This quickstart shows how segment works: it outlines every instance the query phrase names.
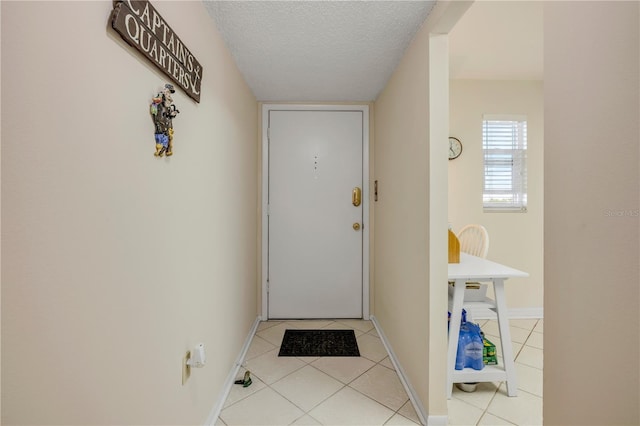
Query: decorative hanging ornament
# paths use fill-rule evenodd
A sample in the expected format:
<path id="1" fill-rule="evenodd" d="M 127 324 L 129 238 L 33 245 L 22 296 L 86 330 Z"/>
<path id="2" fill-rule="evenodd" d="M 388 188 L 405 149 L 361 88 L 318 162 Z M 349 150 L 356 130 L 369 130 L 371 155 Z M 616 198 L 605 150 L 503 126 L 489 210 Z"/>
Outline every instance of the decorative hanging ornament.
<path id="1" fill-rule="evenodd" d="M 174 132 L 172 119 L 176 117 L 179 112 L 175 105 L 171 96 L 175 92 L 174 85 L 167 83 L 164 87 L 156 96 L 152 98 L 152 102 L 150 108 L 150 112 L 153 118 L 155 127 L 155 151 L 154 156 L 161 157 L 165 155 L 168 157 L 173 155 L 173 140 Z"/>

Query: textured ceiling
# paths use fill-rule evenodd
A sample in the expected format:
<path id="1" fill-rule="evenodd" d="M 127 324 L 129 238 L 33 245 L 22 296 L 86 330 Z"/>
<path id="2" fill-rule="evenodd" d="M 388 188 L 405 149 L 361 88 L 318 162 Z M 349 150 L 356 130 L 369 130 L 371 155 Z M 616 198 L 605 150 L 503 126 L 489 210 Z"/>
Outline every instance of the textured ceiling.
<path id="1" fill-rule="evenodd" d="M 384 87 L 407 47 L 433 7 L 435 0 L 431 1 L 220 1 L 204 0 L 207 9 L 258 101 L 373 101 Z"/>
<path id="2" fill-rule="evenodd" d="M 305 1 L 301 0 L 287 1 L 223 1 L 203 0 L 205 5 L 253 92 L 259 101 L 370 101 L 375 100 L 403 55 L 406 48 L 434 6 L 435 1 L 378 1 Z M 512 1 L 476 0 L 456 24 L 449 36 L 450 60 L 450 77 L 454 79 L 539 80 L 543 78 L 543 1 Z"/>

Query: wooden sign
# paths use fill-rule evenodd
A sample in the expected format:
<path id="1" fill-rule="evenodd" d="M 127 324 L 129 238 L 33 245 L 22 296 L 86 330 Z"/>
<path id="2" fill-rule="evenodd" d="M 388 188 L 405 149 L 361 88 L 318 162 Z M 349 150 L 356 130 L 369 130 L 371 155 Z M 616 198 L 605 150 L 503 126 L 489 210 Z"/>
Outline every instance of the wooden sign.
<path id="1" fill-rule="evenodd" d="M 156 10 L 147 0 L 114 0 L 114 6 L 111 16 L 111 24 L 114 30 L 130 45 L 138 50 L 192 98 L 197 102 L 200 102 L 200 90 L 202 78 L 202 68 L 199 62 Z"/>

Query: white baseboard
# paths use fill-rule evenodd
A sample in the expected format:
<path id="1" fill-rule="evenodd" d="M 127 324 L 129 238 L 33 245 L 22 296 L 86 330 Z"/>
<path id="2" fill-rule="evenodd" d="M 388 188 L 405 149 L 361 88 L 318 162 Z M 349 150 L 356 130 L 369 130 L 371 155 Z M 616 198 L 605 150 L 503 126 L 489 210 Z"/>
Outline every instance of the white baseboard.
<path id="1" fill-rule="evenodd" d="M 233 385 L 236 377 L 240 368 L 241 367 L 261 319 L 260 317 L 257 317 L 249 333 L 233 366 L 226 379 L 221 393 L 210 413 L 206 421 L 205 425 L 210 426 L 214 425 L 218 418 L 226 400 Z"/>
<path id="2" fill-rule="evenodd" d="M 374 315 L 370 315 L 370 319 L 374 325 L 378 334 L 382 341 L 385 348 L 389 354 L 390 359 L 409 398 L 412 403 L 422 425 L 447 425 L 447 416 L 428 416 L 424 407 L 407 377 L 381 328 Z M 437 422 L 435 423 L 431 423 L 431 418 Z M 442 417 L 444 419 L 444 423 L 440 423 Z"/>
<path id="3" fill-rule="evenodd" d="M 508 309 L 508 315 L 509 319 L 543 319 L 543 307 L 527 307 L 525 308 L 512 308 Z M 497 319 L 496 313 L 488 308 L 480 308 L 476 309 L 472 309 L 470 313 L 473 320 L 484 319 Z"/>
<path id="4" fill-rule="evenodd" d="M 427 424 L 430 426 L 447 426 L 448 424 L 448 417 L 446 416 L 429 416 L 427 420 Z"/>

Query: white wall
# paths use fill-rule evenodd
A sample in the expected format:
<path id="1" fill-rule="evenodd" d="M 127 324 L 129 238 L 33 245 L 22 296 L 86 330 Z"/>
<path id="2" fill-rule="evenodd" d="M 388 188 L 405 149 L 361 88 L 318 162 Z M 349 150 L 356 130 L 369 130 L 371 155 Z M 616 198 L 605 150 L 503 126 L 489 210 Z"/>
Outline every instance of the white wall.
<path id="1" fill-rule="evenodd" d="M 374 178 L 379 184 L 379 200 L 372 205 L 375 216 L 374 248 L 374 313 L 400 363 L 417 399 L 418 410 L 427 416 L 426 421 L 438 423 L 446 421 L 447 403 L 444 391 L 446 380 L 446 222 L 446 183 L 442 186 L 442 176 L 446 174 L 446 145 L 436 142 L 446 138 L 448 127 L 448 32 L 469 7 L 469 2 L 441 2 L 434 7 L 428 19 L 415 37 L 389 81 L 374 104 Z"/>
<path id="2" fill-rule="evenodd" d="M 424 308 L 429 305 L 429 166 L 429 86 L 429 33 L 421 29 L 385 88 L 375 103 L 375 178 L 378 182 L 378 201 L 374 203 L 375 219 L 374 273 L 375 279 L 375 302 L 374 313 L 415 390 L 428 411 L 429 393 L 429 310 Z"/>
<path id="3" fill-rule="evenodd" d="M 455 233 L 467 224 L 476 223 L 486 227 L 490 236 L 489 259 L 526 271 L 530 274 L 529 278 L 508 280 L 506 287 L 509 308 L 521 313 L 537 312 L 542 313 L 543 297 L 543 83 L 538 81 L 452 80 L 450 84 L 450 135 L 459 138 L 463 145 L 463 152 L 457 159 L 449 161 L 449 220 Z M 524 213 L 509 213 L 483 212 L 482 202 L 483 178 L 482 124 L 483 114 L 515 114 L 527 116 L 528 134 L 527 164 L 528 174 L 528 211 Z"/>
<path id="4" fill-rule="evenodd" d="M 640 306 L 639 246 L 640 242 L 638 210 L 640 206 L 639 186 L 640 104 L 640 4 L 636 2 L 549 2 L 545 3 L 545 90 L 545 245 L 544 422 L 550 425 L 640 425 L 640 327 L 638 313 Z"/>
<path id="5" fill-rule="evenodd" d="M 153 3 L 158 10 L 204 67 L 201 104 L 197 104 L 180 91 L 173 95 L 180 114 L 175 120 L 175 155 L 169 159 L 154 158 L 153 124 L 149 114 L 150 98 L 168 80 L 106 27 L 113 2 L 2 2 L 2 421 L 6 424 L 202 424 L 207 419 L 256 316 L 257 136 L 257 105 L 200 1 Z M 181 383 L 182 357 L 200 341 L 207 347 L 208 366 L 194 371 L 185 387 Z"/>

